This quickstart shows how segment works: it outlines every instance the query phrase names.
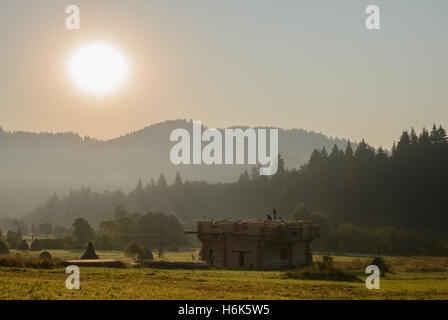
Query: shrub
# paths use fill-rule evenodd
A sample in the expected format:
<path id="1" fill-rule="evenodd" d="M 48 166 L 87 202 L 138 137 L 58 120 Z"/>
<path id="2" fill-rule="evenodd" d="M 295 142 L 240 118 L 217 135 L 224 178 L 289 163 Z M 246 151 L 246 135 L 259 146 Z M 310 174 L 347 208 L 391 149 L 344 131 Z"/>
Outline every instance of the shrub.
<path id="1" fill-rule="evenodd" d="M 321 259 L 317 261 L 317 265 L 320 272 L 324 272 L 323 273 L 332 271 L 334 268 L 333 257 L 329 256 L 331 255 L 325 254 L 327 255 L 323 255 Z"/>
<path id="2" fill-rule="evenodd" d="M 8 236 L 6 240 L 6 241 L 8 244 L 10 249 L 16 249 L 20 243 L 21 241 L 18 237 L 14 236 Z"/>
<path id="3" fill-rule="evenodd" d="M 358 282 L 363 282 L 356 275 L 350 274 L 341 269 L 336 268 L 330 271 L 326 272 L 322 272 L 314 267 L 304 268 L 298 269 L 294 271 L 290 271 L 283 274 L 283 278 L 299 279 L 306 280 L 320 280 L 335 281 Z"/>
<path id="4" fill-rule="evenodd" d="M 40 239 L 39 241 L 40 247 L 39 251 L 40 250 L 60 250 L 67 249 L 71 248 L 71 247 L 67 241 L 67 239 Z"/>
<path id="5" fill-rule="evenodd" d="M 9 252 L 8 246 L 1 240 L 0 241 L 0 254 L 8 254 Z"/>
<path id="6" fill-rule="evenodd" d="M 387 273 L 385 272 L 390 272 L 390 271 L 385 261 L 380 257 L 376 257 L 371 263 L 371 265 L 377 265 L 380 271 L 382 277 L 383 276 Z"/>
<path id="7" fill-rule="evenodd" d="M 340 268 L 335 268 L 332 257 L 328 255 L 324 255 L 317 263 L 316 265 L 310 267 L 297 269 L 294 271 L 290 271 L 283 274 L 284 278 L 300 279 L 311 280 L 324 280 L 333 281 L 362 282 L 358 277 L 347 272 Z"/>
<path id="8" fill-rule="evenodd" d="M 111 238 L 106 236 L 100 235 L 101 236 L 97 236 L 95 240 L 95 247 L 99 248 L 97 249 L 108 250 L 113 250 L 117 248 L 118 246 L 115 241 Z"/>
<path id="9" fill-rule="evenodd" d="M 22 240 L 18 246 L 17 245 L 17 250 L 24 251 L 29 250 L 29 246 L 26 240 Z"/>
<path id="10" fill-rule="evenodd" d="M 131 257 L 135 258 L 139 256 L 144 256 L 144 248 L 141 244 L 136 241 L 133 241 L 129 242 L 124 252 L 125 252 L 125 255 Z"/>

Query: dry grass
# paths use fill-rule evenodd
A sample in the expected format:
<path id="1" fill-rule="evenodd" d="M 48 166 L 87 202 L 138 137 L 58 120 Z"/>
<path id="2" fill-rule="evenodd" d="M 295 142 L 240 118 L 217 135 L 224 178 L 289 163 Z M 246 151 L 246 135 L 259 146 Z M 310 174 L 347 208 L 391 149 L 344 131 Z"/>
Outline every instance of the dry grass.
<path id="1" fill-rule="evenodd" d="M 355 282 L 363 282 L 355 275 L 347 272 L 342 269 L 338 268 L 334 268 L 330 270 L 326 271 L 320 270 L 314 266 L 311 267 L 299 268 L 293 271 L 289 271 L 284 273 L 282 277 L 286 279 L 316 280 L 334 281 Z"/>
<path id="2" fill-rule="evenodd" d="M 47 270 L 43 269 L 0 268 L 0 299 L 144 299 L 148 300 L 165 299 L 304 299 L 448 299 L 448 272 L 438 273 L 398 273 L 382 278 L 380 290 L 367 290 L 364 283 L 356 282 L 309 280 L 282 279 L 280 272 L 264 271 L 193 270 L 165 270 L 145 268 L 133 268 L 121 269 L 81 267 L 81 290 L 68 290 L 65 286 L 66 273 L 64 268 Z M 359 277 L 364 280 L 366 275 Z"/>
<path id="3" fill-rule="evenodd" d="M 158 257 L 157 250 L 153 250 L 154 260 L 157 261 L 171 261 L 188 262 L 197 261 L 199 254 L 199 249 L 183 249 L 183 250 L 167 252 L 164 253 L 163 257 Z M 98 256 L 102 259 L 108 259 L 119 260 L 126 263 L 133 263 L 134 259 L 125 255 L 123 251 L 117 250 L 95 250 Z M 76 260 L 81 257 L 85 250 L 83 249 L 68 249 L 66 250 L 47 250 L 54 258 L 58 258 L 64 260 Z M 41 252 L 37 252 L 29 251 L 22 252 L 15 250 L 11 250 L 11 254 L 18 253 L 29 256 L 38 256 Z"/>
<path id="4" fill-rule="evenodd" d="M 392 272 L 448 272 L 448 257 L 421 256 L 403 257 L 384 256 L 383 258 L 391 271 Z M 371 264 L 373 258 L 372 258 L 341 256 L 334 256 L 334 266 L 350 272 L 364 272 L 366 267 Z M 315 256 L 314 260 L 319 259 L 320 256 Z"/>
<path id="5" fill-rule="evenodd" d="M 381 290 L 367 290 L 363 282 L 291 279 L 285 279 L 282 272 L 268 271 L 193 270 L 165 270 L 149 268 L 132 268 L 118 269 L 81 267 L 81 290 L 69 290 L 65 288 L 66 273 L 64 268 L 42 269 L 26 268 L 21 266 L 13 267 L 0 267 L 0 299 L 171 299 L 378 299 L 448 299 L 448 257 L 385 257 L 393 272 L 385 277 L 381 277 Z M 359 277 L 362 281 L 366 280 L 365 267 L 374 259 L 359 257 L 334 256 L 334 266 Z M 172 259 L 191 259 L 191 252 L 165 253 Z"/>
<path id="6" fill-rule="evenodd" d="M 0 255 L 0 266 L 5 267 L 26 268 L 45 269 L 49 269 L 55 267 L 61 266 L 61 261 L 58 259 L 49 259 L 41 258 L 37 256 L 24 255 L 20 254 L 8 254 L 4 255 Z"/>

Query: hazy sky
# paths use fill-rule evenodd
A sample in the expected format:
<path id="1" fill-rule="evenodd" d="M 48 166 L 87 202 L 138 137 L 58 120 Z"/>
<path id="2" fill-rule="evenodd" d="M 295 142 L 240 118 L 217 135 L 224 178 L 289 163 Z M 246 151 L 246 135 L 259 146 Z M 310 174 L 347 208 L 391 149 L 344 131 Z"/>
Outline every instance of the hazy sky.
<path id="1" fill-rule="evenodd" d="M 181 118 L 200 120 L 208 125 L 221 127 L 238 124 L 298 127 L 356 140 L 364 138 L 373 145 L 390 147 L 392 141 L 406 128 L 428 126 L 435 122 L 448 127 L 448 81 L 448 35 L 448 1 L 394 0 L 326 0 L 292 1 L 234 0 L 211 1 L 88 0 L 66 1 L 42 0 L 0 1 L 0 126 L 7 130 L 48 131 L 72 131 L 101 138 L 110 138 L 163 120 Z M 85 42 L 107 42 L 120 49 L 131 64 L 131 73 L 125 86 L 112 94 L 100 98 L 89 95 L 76 88 L 67 73 L 68 58 Z M 377 4 L 381 10 L 381 31 L 369 31 L 364 27 L 365 9 L 368 4 Z M 65 7 L 75 3 L 81 8 L 81 30 L 71 32 L 65 28 Z"/>

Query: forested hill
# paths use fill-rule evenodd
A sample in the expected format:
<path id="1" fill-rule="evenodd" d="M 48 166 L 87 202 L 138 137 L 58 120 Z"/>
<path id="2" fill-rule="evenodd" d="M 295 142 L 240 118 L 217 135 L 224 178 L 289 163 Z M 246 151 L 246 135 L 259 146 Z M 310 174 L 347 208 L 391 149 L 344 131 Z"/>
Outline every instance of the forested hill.
<path id="1" fill-rule="evenodd" d="M 64 196 L 71 190 L 75 190 L 87 185 L 95 191 L 114 190 L 131 191 L 140 178 L 144 184 L 152 178 L 156 179 L 162 171 L 170 182 L 178 169 L 184 179 L 212 182 L 229 182 L 237 180 L 239 174 L 250 167 L 239 165 L 207 166 L 203 165 L 177 166 L 172 165 L 169 158 L 169 151 L 173 144 L 169 140 L 171 130 L 178 128 L 185 128 L 191 131 L 192 122 L 184 120 L 174 120 L 156 124 L 107 141 L 101 141 L 71 133 L 53 133 L 6 132 L 0 129 L 0 216 L 20 216 L 33 209 L 55 192 Z M 298 167 L 306 162 L 314 148 L 330 147 L 335 143 L 341 147 L 346 145 L 346 141 L 330 138 L 324 135 L 299 129 L 285 130 L 279 129 L 279 149 L 283 156 L 287 167 Z"/>
<path id="2" fill-rule="evenodd" d="M 109 219 L 118 205 L 137 212 L 159 211 L 174 214 L 184 222 L 205 217 L 217 219 L 222 218 L 264 217 L 275 207 L 282 217 L 288 217 L 298 203 L 305 203 L 320 213 L 315 215 L 319 221 L 323 214 L 334 227 L 345 221 L 370 230 L 391 226 L 419 230 L 432 230 L 435 234 L 446 233 L 448 226 L 448 203 L 446 199 L 448 175 L 448 143 L 444 129 L 434 127 L 431 131 L 423 130 L 418 136 L 414 131 L 404 132 L 390 154 L 381 149 L 376 151 L 363 141 L 354 149 L 350 144 L 342 149 L 336 146 L 330 149 L 324 148 L 313 152 L 308 163 L 301 169 L 286 169 L 281 158 L 278 173 L 271 177 L 259 176 L 256 169 L 241 174 L 238 181 L 233 183 L 213 183 L 184 181 L 179 174 L 174 181 L 169 181 L 162 175 L 154 182 L 148 184 L 140 183 L 128 194 L 119 191 L 98 193 L 85 189 L 73 192 L 61 199 L 55 196 L 27 216 L 27 220 L 34 223 L 49 222 L 56 224 L 70 225 L 75 217 L 84 217 L 96 225 L 103 220 Z"/>

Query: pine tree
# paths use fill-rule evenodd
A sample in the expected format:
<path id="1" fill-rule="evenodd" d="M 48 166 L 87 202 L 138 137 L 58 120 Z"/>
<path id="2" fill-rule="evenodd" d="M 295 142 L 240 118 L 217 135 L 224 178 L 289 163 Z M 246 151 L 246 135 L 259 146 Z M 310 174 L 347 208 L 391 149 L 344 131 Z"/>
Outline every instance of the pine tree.
<path id="1" fill-rule="evenodd" d="M 411 129 L 410 138 L 410 142 L 411 146 L 417 146 L 419 141 L 418 142 L 418 137 L 414 129 L 414 128 Z"/>
<path id="2" fill-rule="evenodd" d="M 353 156 L 353 151 L 350 140 L 348 140 L 347 145 L 345 151 L 345 156 L 349 158 L 352 158 Z"/>
<path id="3" fill-rule="evenodd" d="M 398 156 L 404 156 L 409 152 L 411 144 L 411 140 L 408 131 L 404 131 L 401 136 L 397 145 L 396 150 Z"/>
<path id="4" fill-rule="evenodd" d="M 246 169 L 245 171 L 240 174 L 238 181 L 240 183 L 250 181 L 250 178 L 248 173 Z"/>
<path id="5" fill-rule="evenodd" d="M 435 124 L 433 124 L 430 134 L 429 138 L 431 143 L 436 145 L 437 144 L 440 142 L 439 133 L 437 128 Z"/>
<path id="6" fill-rule="evenodd" d="M 440 143 L 444 143 L 443 144 L 447 143 L 448 140 L 446 132 L 442 127 L 443 126 L 439 126 L 438 130 L 438 134 L 440 141 Z"/>
<path id="7" fill-rule="evenodd" d="M 176 186 L 181 186 L 183 184 L 182 179 L 180 175 L 179 171 L 177 171 L 176 174 L 174 182 L 175 187 Z"/>
<path id="8" fill-rule="evenodd" d="M 135 191 L 140 192 L 143 190 L 142 182 L 141 179 L 139 179 L 136 187 Z"/>
<path id="9" fill-rule="evenodd" d="M 430 137 L 428 132 L 426 128 L 423 128 L 421 134 L 419 136 L 419 142 L 421 146 L 428 146 L 430 143 Z"/>
<path id="10" fill-rule="evenodd" d="M 277 174 L 282 174 L 286 172 L 284 160 L 281 155 L 282 154 L 278 154 L 278 167 Z"/>
<path id="11" fill-rule="evenodd" d="M 165 177 L 162 172 L 162 174 L 159 177 L 157 184 L 158 188 L 159 187 L 165 188 L 168 187 L 167 182 Z"/>

